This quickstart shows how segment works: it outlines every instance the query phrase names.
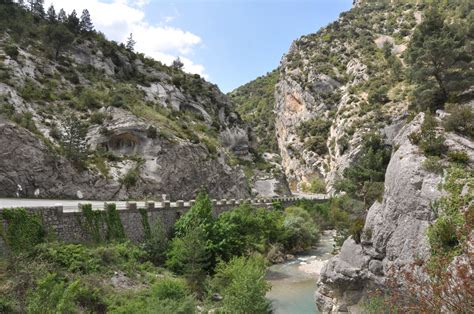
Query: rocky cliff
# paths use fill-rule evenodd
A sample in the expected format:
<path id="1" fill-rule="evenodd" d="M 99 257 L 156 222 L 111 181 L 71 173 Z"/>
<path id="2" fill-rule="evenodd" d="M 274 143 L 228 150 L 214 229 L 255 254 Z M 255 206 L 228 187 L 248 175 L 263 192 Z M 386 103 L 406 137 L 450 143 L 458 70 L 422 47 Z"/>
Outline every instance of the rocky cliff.
<path id="1" fill-rule="evenodd" d="M 15 4 L 4 3 L 0 8 L 2 16 L 0 39 L 0 106 L 3 154 L 0 163 L 0 197 L 45 197 L 126 198 L 145 197 L 165 193 L 174 198 L 183 197 L 190 198 L 201 188 L 208 189 L 213 196 L 247 197 L 251 190 L 241 165 L 231 162 L 237 158 L 249 159 L 250 169 L 255 166 L 249 150 L 250 143 L 248 129 L 229 100 L 217 87 L 198 76 L 184 73 L 179 66 L 169 67 L 106 39 L 100 33 L 80 31 L 41 19 Z M 84 125 L 87 130 L 85 146 L 89 148 L 87 157 L 78 168 L 66 154 L 65 136 L 70 126 L 65 117 L 76 117 L 73 123 Z M 65 36 L 51 40 L 47 36 L 60 31 Z M 56 44 L 60 53 L 55 56 Z"/>
<path id="2" fill-rule="evenodd" d="M 309 183 L 316 177 L 324 178 L 329 188 L 358 154 L 362 138 L 364 133 L 390 125 L 402 118 L 407 109 L 404 91 L 406 87 L 403 82 L 390 79 L 391 72 L 387 60 L 382 53 L 384 45 L 388 46 L 393 64 L 400 64 L 401 53 L 405 50 L 410 34 L 419 21 L 419 7 L 411 3 L 393 4 L 386 2 L 367 1 L 365 4 L 359 3 L 350 11 L 342 14 L 338 20 L 314 34 L 304 36 L 294 42 L 280 63 L 280 79 L 275 89 L 276 131 L 283 167 L 293 190 L 301 190 L 303 183 Z M 382 85 L 386 86 L 383 98 L 376 97 Z"/>
<path id="3" fill-rule="evenodd" d="M 426 75 L 434 68 L 414 69 L 422 63 L 421 57 L 432 56 L 438 65 L 449 50 L 459 49 L 460 54 L 450 56 L 447 68 L 458 61 L 458 68 L 451 73 L 472 73 L 472 57 L 458 57 L 470 50 L 468 42 L 472 42 L 472 36 L 462 30 L 472 29 L 472 4 L 462 0 L 443 3 L 435 11 L 426 1 L 382 1 L 356 0 L 352 9 L 342 14 L 338 20 L 314 34 L 306 35 L 295 41 L 281 60 L 274 98 L 275 130 L 282 167 L 292 192 L 307 192 L 314 187 L 332 192 L 345 191 L 348 195 L 364 203 L 367 212 L 357 213 L 361 222 L 360 233 L 356 232 L 344 242 L 338 255 L 329 261 L 323 270 L 316 294 L 316 302 L 322 312 L 354 311 L 369 291 L 379 288 L 386 289 L 390 272 L 400 273 L 416 264 L 425 265 L 439 250 L 430 245 L 427 234 L 428 228 L 436 228 L 441 214 L 434 209 L 436 203 L 448 193 L 441 185 L 445 183 L 448 169 L 452 164 L 466 174 L 463 202 L 472 201 L 472 166 L 474 159 L 472 74 L 464 78 L 451 76 L 451 98 L 444 107 L 449 113 L 439 109 L 435 120 L 424 124 L 424 114 L 420 111 L 435 111 L 441 107 L 431 95 L 438 88 L 434 77 Z M 375 152 L 376 148 L 367 149 L 364 142 L 368 134 L 381 134 L 384 143 L 382 150 L 388 150 L 389 163 L 377 162 L 384 154 Z M 472 237 L 466 236 L 445 246 L 458 245 L 455 260 L 468 260 L 472 247 Z M 457 37 L 460 44 L 457 49 L 455 42 L 436 56 L 432 49 Z M 254 82 L 252 88 L 246 85 L 247 94 L 255 98 L 262 82 Z M 461 223 L 451 228 L 450 234 L 459 234 L 466 226 Z M 463 215 L 469 209 L 458 204 L 452 210 Z M 378 170 L 383 176 L 374 185 L 372 179 Z M 424 24 L 427 12 L 436 16 Z M 453 25 L 458 31 L 446 36 Z M 414 78 L 420 74 L 425 77 L 425 81 Z M 270 81 L 269 76 L 258 79 Z M 257 96 L 253 103 L 260 103 Z M 372 165 L 381 165 L 377 170 Z M 243 112 L 252 114 L 251 109 Z"/>

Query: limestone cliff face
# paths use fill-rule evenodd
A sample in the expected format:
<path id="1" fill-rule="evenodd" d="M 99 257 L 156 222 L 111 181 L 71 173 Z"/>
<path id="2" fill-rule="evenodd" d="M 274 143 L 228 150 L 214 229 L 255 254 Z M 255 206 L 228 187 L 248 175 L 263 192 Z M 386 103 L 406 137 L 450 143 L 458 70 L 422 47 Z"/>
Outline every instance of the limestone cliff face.
<path id="1" fill-rule="evenodd" d="M 284 170 L 293 191 L 301 190 L 302 183 L 308 183 L 317 175 L 326 181 L 329 191 L 337 179 L 358 154 L 362 137 L 367 132 L 393 125 L 402 118 L 407 109 L 407 103 L 402 93 L 405 87 L 402 83 L 395 83 L 382 101 L 373 99 L 372 91 L 389 81 L 390 71 L 381 53 L 384 44 L 392 45 L 391 52 L 395 58 L 399 59 L 417 22 L 418 7 L 409 3 L 399 4 L 356 1 L 354 8 L 350 11 L 342 14 L 338 20 L 317 33 L 304 36 L 294 42 L 280 64 L 280 77 L 275 89 L 276 134 Z M 304 123 L 309 123 L 315 132 L 303 133 Z M 407 35 L 396 44 L 393 37 L 401 32 Z M 396 25 L 390 24 L 396 16 L 397 20 Z M 327 130 L 321 129 L 327 123 Z"/>
<path id="2" fill-rule="evenodd" d="M 408 138 L 411 133 L 418 131 L 423 120 L 423 114 L 419 114 L 413 121 L 403 127 L 393 140 L 396 150 L 392 156 L 386 172 L 385 181 L 385 192 L 381 203 L 375 202 L 368 211 L 362 238 L 360 244 L 356 244 L 352 238 L 347 239 L 344 243 L 339 254 L 331 259 L 322 270 L 320 280 L 316 294 L 316 302 L 321 311 L 326 312 L 350 311 L 353 306 L 358 303 L 368 290 L 378 287 L 383 288 L 389 272 L 396 272 L 417 261 L 425 261 L 431 255 L 426 233 L 428 227 L 436 218 L 431 205 L 444 194 L 439 189 L 443 179 L 443 175 L 427 172 L 423 167 L 423 162 L 426 158 L 420 151 L 418 147 L 412 144 Z M 471 161 L 474 162 L 474 147 L 469 145 L 455 147 L 467 152 Z M 452 142 L 459 143 L 463 138 L 452 133 L 447 136 L 458 138 Z"/>
<path id="3" fill-rule="evenodd" d="M 205 188 L 214 197 L 226 196 L 243 198 L 248 196 L 248 191 L 242 188 L 247 184 L 244 176 L 233 169 L 222 160 L 209 158 L 206 148 L 199 144 L 173 143 L 156 139 L 150 139 L 145 136 L 146 129 L 140 129 L 140 125 L 130 122 L 134 129 L 116 128 L 104 143 L 111 144 L 110 151 L 121 152 L 132 150 L 137 155 L 142 157 L 139 161 L 125 160 L 118 162 L 107 162 L 111 172 L 106 178 L 93 169 L 79 171 L 66 159 L 45 144 L 29 131 L 3 120 L 0 124 L 0 146 L 3 147 L 0 163 L 0 197 L 22 197 L 99 199 L 106 200 L 137 198 L 142 199 L 168 193 L 172 199 L 192 199 L 200 189 Z M 127 188 L 120 180 L 129 170 L 138 167 L 138 179 L 135 185 Z"/>
<path id="4" fill-rule="evenodd" d="M 249 139 L 248 128 L 235 111 L 231 102 L 216 86 L 195 75 L 187 74 L 176 68 L 168 67 L 98 37 L 87 38 L 80 37 L 56 60 L 48 54 L 48 50 L 39 39 L 27 38 L 30 45 L 17 43 L 7 30 L 0 35 L 0 116 L 2 120 L 0 140 L 3 154 L 0 163 L 0 197 L 35 197 L 111 199 L 142 198 L 167 193 L 173 198 L 192 198 L 199 189 L 204 188 L 217 197 L 248 197 L 251 189 L 240 165 L 230 165 L 230 159 L 236 156 L 244 158 L 249 156 Z M 65 131 L 64 117 L 68 115 L 74 115 L 88 127 L 87 142 L 90 147 L 87 169 L 81 173 L 61 155 L 59 136 Z M 135 182 L 127 187 L 123 184 L 125 176 L 131 171 L 137 174 Z M 11 57 L 6 51 L 14 45 L 19 53 Z"/>

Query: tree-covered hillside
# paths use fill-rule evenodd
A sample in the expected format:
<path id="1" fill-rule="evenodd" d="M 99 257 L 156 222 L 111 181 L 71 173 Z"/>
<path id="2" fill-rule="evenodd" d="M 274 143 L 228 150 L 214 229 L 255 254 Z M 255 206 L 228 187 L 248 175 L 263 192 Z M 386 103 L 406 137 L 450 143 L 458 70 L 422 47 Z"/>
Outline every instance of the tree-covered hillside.
<path id="1" fill-rule="evenodd" d="M 229 94 L 230 98 L 236 104 L 236 109 L 239 113 L 244 121 L 250 125 L 258 143 L 258 149 L 260 153 L 265 152 L 278 152 L 275 135 L 275 120 L 274 109 L 275 97 L 274 99 L 275 86 L 279 77 L 278 70 L 275 70 L 236 89 Z"/>

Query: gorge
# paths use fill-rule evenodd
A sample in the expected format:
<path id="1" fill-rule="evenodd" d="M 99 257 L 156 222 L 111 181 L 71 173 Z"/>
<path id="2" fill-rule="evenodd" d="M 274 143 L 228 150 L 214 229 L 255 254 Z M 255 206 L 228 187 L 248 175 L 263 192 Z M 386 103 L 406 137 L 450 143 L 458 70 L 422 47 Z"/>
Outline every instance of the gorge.
<path id="1" fill-rule="evenodd" d="M 0 4 L 0 198 L 28 198 L 127 202 L 128 209 L 81 210 L 70 215 L 56 209 L 0 210 L 1 258 L 0 267 L 0 312 L 37 313 L 39 304 L 48 303 L 52 312 L 64 313 L 64 304 L 77 312 L 128 313 L 134 310 L 189 313 L 202 312 L 262 313 L 269 310 L 268 298 L 277 306 L 276 313 L 339 312 L 458 312 L 474 308 L 472 284 L 474 172 L 474 76 L 473 63 L 474 5 L 470 0 L 432 1 L 360 0 L 326 27 L 295 40 L 276 69 L 226 94 L 201 76 L 185 72 L 181 63 L 166 65 L 107 38 L 101 33 L 45 15 L 10 0 Z M 308 262 L 299 255 L 309 251 L 313 263 L 319 255 L 324 260 L 309 280 L 299 271 Z M 166 211 L 163 193 L 182 210 Z M 271 289 L 262 277 L 268 265 Z M 61 292 L 51 293 L 51 300 L 44 291 L 71 291 L 70 296 Z M 290 295 L 288 286 L 302 284 Z M 296 261 L 286 260 L 287 254 L 297 255 Z M 28 262 L 37 268 L 28 275 Z"/>

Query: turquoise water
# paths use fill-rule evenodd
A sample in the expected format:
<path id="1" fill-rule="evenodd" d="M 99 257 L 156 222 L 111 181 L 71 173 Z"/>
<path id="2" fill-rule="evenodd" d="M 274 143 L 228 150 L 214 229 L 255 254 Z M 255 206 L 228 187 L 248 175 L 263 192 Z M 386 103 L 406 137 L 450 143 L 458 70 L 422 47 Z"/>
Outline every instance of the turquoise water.
<path id="1" fill-rule="evenodd" d="M 273 312 L 276 314 L 311 314 L 318 313 L 314 300 L 314 293 L 319 275 L 319 271 L 325 261 L 332 256 L 333 246 L 333 233 L 329 231 L 322 235 L 320 243 L 315 248 L 303 255 L 297 256 L 296 260 L 282 264 L 272 265 L 269 269 L 267 275 L 267 280 L 273 286 L 267 294 L 267 298 L 272 302 Z"/>

